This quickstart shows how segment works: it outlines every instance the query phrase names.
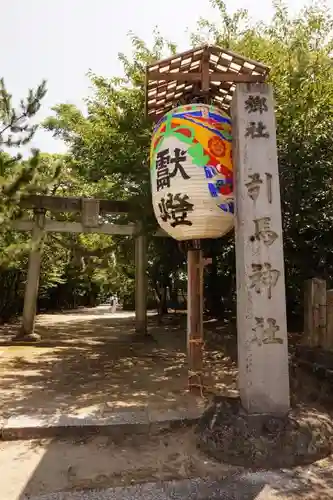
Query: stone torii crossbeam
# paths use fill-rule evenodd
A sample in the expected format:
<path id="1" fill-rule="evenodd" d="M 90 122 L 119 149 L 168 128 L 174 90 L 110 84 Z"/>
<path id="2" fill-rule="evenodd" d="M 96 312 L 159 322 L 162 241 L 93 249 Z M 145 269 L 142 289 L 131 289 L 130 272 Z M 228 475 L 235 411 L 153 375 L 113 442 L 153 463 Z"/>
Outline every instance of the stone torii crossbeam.
<path id="1" fill-rule="evenodd" d="M 32 195 L 21 199 L 20 205 L 22 209 L 34 210 L 34 219 L 18 219 L 12 221 L 12 228 L 21 231 L 32 231 L 32 247 L 29 258 L 27 281 L 25 291 L 22 326 L 17 339 L 34 341 L 39 339 L 34 330 L 39 284 L 39 280 L 43 247 L 47 233 L 51 232 L 68 233 L 98 233 L 102 234 L 132 236 L 135 240 L 135 310 L 136 314 L 135 327 L 137 334 L 147 334 L 147 280 L 146 276 L 147 260 L 147 239 L 140 222 L 124 224 L 104 223 L 101 219 L 102 214 L 125 214 L 133 211 L 132 205 L 126 201 L 120 201 L 67 197 Z M 63 213 L 80 214 L 80 220 L 73 222 L 57 220 L 45 217 L 46 210 L 56 214 Z M 166 237 L 162 230 L 158 230 L 155 235 L 161 237 Z"/>

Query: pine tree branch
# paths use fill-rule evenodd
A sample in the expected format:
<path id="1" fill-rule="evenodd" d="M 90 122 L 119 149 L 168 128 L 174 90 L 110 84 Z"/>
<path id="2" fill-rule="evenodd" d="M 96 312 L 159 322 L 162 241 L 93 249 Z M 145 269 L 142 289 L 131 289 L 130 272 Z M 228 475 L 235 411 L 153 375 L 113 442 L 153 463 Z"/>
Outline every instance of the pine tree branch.
<path id="1" fill-rule="evenodd" d="M 0 122 L 3 126 L 0 130 L 0 144 L 5 144 L 7 147 L 25 145 L 31 140 L 38 127 L 37 125 L 28 126 L 30 125 L 27 123 L 21 123 L 33 117 L 39 110 L 41 106 L 41 101 L 47 92 L 45 79 L 38 87 L 35 92 L 30 89 L 26 102 L 25 103 L 22 99 L 20 104 L 21 112 L 18 116 L 11 103 L 12 97 L 6 89 L 3 77 L 0 81 Z M 15 141 L 12 140 L 12 135 L 9 135 L 5 141 L 2 136 L 10 130 L 12 134 L 25 133 L 28 135 Z"/>

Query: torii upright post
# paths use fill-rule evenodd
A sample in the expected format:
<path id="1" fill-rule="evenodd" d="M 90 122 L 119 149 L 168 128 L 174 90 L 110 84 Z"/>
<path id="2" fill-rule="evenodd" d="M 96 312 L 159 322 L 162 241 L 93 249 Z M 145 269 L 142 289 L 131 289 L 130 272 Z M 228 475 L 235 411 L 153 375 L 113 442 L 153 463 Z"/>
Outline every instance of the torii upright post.
<path id="1" fill-rule="evenodd" d="M 137 224 L 137 232 L 135 236 L 135 329 L 136 333 L 143 335 L 147 335 L 147 278 L 146 274 L 147 270 L 147 238 L 143 231 L 143 225 L 141 222 Z"/>
<path id="2" fill-rule="evenodd" d="M 232 109 L 234 144 L 233 150 L 236 196 L 236 218 L 235 222 L 236 240 L 237 316 L 239 383 L 242 404 L 249 413 L 276 414 L 285 414 L 290 406 L 289 396 L 288 344 L 287 331 L 283 247 L 279 180 L 273 95 L 271 86 L 261 83 L 237 84 Z"/>
<path id="3" fill-rule="evenodd" d="M 44 239 L 45 209 L 34 209 L 34 225 L 32 233 L 32 247 L 29 258 L 27 280 L 25 289 L 24 304 L 22 319 L 22 328 L 16 338 L 18 340 L 22 339 L 35 341 L 40 339 L 39 335 L 34 333 L 35 320 L 37 303 L 40 273 L 43 243 Z"/>

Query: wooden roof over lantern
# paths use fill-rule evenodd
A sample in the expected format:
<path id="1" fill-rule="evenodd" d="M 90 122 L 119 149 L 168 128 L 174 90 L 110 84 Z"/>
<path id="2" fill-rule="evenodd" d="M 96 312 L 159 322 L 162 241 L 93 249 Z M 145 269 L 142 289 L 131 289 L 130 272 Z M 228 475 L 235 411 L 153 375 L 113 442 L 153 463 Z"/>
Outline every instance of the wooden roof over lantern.
<path id="1" fill-rule="evenodd" d="M 205 45 L 159 61 L 146 67 L 146 97 L 145 108 L 146 116 L 155 121 L 159 120 L 166 112 L 180 104 L 185 102 L 186 98 L 198 96 L 204 96 L 208 98 L 209 102 L 225 110 L 229 109 L 236 83 L 245 82 L 264 82 L 268 76 L 269 68 L 261 63 L 244 57 L 229 50 L 210 45 Z"/>

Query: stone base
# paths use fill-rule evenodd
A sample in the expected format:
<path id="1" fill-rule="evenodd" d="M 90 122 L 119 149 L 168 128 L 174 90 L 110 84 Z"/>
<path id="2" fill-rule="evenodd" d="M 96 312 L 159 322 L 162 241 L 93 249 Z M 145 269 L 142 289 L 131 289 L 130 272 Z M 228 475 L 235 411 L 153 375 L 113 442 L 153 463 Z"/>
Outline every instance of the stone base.
<path id="1" fill-rule="evenodd" d="M 23 334 L 25 333 L 21 332 L 11 339 L 11 340 L 15 342 L 38 342 L 41 340 L 41 336 L 35 333 L 27 334 Z"/>
<path id="2" fill-rule="evenodd" d="M 297 408 L 290 410 L 289 414 L 284 417 L 277 417 L 270 415 L 248 414 L 243 408 L 239 398 L 216 397 L 212 404 L 204 413 L 197 428 L 198 446 L 206 453 L 219 461 L 255 469 L 287 468 L 310 463 L 325 457 L 332 453 L 333 423 L 329 416 L 310 408 Z"/>
<path id="3" fill-rule="evenodd" d="M 0 441 L 18 440 L 67 438 L 76 437 L 88 438 L 93 435 L 106 436 L 110 437 L 114 443 L 121 443 L 126 437 L 139 435 L 152 436 L 191 427 L 198 422 L 203 412 L 202 406 L 194 402 L 185 408 L 177 407 L 173 409 L 169 407 L 161 410 L 148 406 L 138 409 L 123 409 L 115 408 L 111 411 L 107 411 L 102 408 L 94 413 L 90 411 L 71 414 L 56 414 L 17 415 L 6 418 L 0 418 Z"/>

